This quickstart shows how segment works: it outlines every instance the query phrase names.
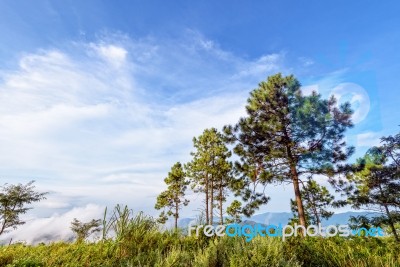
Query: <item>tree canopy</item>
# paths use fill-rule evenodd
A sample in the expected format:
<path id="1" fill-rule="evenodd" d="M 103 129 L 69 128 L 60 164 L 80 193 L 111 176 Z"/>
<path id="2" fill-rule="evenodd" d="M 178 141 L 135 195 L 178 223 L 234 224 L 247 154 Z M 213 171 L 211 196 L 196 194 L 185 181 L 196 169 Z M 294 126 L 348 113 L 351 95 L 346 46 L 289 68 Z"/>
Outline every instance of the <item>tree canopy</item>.
<path id="1" fill-rule="evenodd" d="M 184 198 L 186 188 L 189 183 L 186 179 L 186 175 L 184 171 L 180 162 L 176 162 L 178 163 L 174 164 L 167 176 L 164 180 L 167 186 L 167 190 L 163 191 L 157 198 L 157 201 L 155 205 L 155 209 L 167 209 L 167 211 L 162 211 L 159 218 L 159 222 L 165 223 L 169 216 L 173 216 L 175 223 L 175 230 L 178 226 L 179 211 L 182 206 L 186 206 L 189 202 L 188 200 Z"/>
<path id="2" fill-rule="evenodd" d="M 11 228 L 16 229 L 20 225 L 26 223 L 20 219 L 20 215 L 24 214 L 32 208 L 26 205 L 45 199 L 46 192 L 40 193 L 35 191 L 34 181 L 31 181 L 26 184 L 20 184 L 14 185 L 10 184 L 6 184 L 0 187 L 1 188 L 0 195 L 0 235 L 7 231 Z"/>
<path id="3" fill-rule="evenodd" d="M 357 160 L 353 167 L 353 171 L 347 175 L 348 182 L 344 191 L 347 195 L 349 204 L 356 209 L 366 209 L 376 211 L 383 214 L 375 218 L 370 222 L 376 225 L 388 225 L 395 239 L 400 242 L 400 239 L 395 226 L 400 221 L 400 140 L 400 133 L 394 137 L 391 136 L 382 138 L 381 146 L 373 147 L 366 153 L 364 157 Z"/>
<path id="4" fill-rule="evenodd" d="M 280 74 L 276 74 L 261 82 L 257 88 L 251 92 L 246 105 L 247 116 L 240 119 L 238 123 L 233 126 L 229 125 L 224 128 L 225 133 L 229 141 L 235 145 L 234 152 L 240 157 L 240 161 L 236 163 L 237 168 L 241 174 L 238 191 L 255 182 L 263 186 L 273 181 L 283 181 L 288 180 L 293 183 L 297 208 L 301 225 L 306 226 L 304 210 L 300 192 L 299 180 L 303 174 L 322 174 L 332 177 L 340 163 L 345 161 L 354 149 L 345 145 L 344 134 L 347 128 L 352 127 L 351 118 L 352 112 L 349 102 L 338 106 L 335 98 L 322 99 L 321 95 L 315 92 L 305 97 L 301 91 L 301 86 L 298 80 L 292 75 L 284 77 Z M 265 203 L 266 197 L 253 190 L 255 196 L 249 204 L 254 204 L 257 199 L 259 204 Z M 248 199 L 249 191 L 245 190 L 243 195 Z M 251 208 L 249 213 L 259 206 L 255 205 Z"/>
<path id="5" fill-rule="evenodd" d="M 220 222 L 222 225 L 223 219 L 223 210 L 222 206 L 229 186 L 231 182 L 231 176 L 232 164 L 228 160 L 231 155 L 231 153 L 227 147 L 223 136 L 216 128 L 210 128 L 212 129 L 207 129 L 197 138 L 193 138 L 193 142 L 195 151 L 191 153 L 193 159 L 185 165 L 188 175 L 191 179 L 192 188 L 197 192 L 204 193 L 205 197 L 204 201 L 205 205 L 205 214 L 207 223 L 211 224 L 213 221 L 215 201 L 217 201 L 217 205 L 219 209 Z"/>

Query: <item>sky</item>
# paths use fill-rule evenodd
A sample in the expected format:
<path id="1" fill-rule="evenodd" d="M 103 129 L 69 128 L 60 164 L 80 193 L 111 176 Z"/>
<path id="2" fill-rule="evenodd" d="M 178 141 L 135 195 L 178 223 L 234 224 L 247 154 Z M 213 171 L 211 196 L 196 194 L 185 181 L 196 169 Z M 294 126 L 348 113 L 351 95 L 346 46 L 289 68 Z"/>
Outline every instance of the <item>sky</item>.
<path id="1" fill-rule="evenodd" d="M 199 136 L 205 128 L 234 124 L 245 112 L 246 99 L 259 82 L 276 73 L 293 74 L 299 79 L 306 94 L 314 90 L 327 97 L 333 94 L 342 102 L 350 101 L 355 111 L 353 119 L 355 126 L 345 134 L 349 144 L 356 146 L 356 153 L 351 160 L 363 155 L 369 147 L 379 144 L 379 138 L 399 132 L 399 112 L 400 26 L 400 4 L 395 1 L 336 1 L 329 3 L 322 1 L 177 1 L 0 1 L 0 183 L 24 183 L 35 179 L 36 190 L 49 192 L 47 199 L 36 204 L 26 216 L 27 224 L 4 237 L 32 241 L 37 240 L 33 233 L 46 229 L 48 235 L 58 234 L 61 239 L 69 235 L 69 223 L 75 217 L 83 221 L 101 217 L 106 206 L 110 208 L 118 203 L 126 204 L 136 212 L 142 210 L 154 217 L 158 212 L 153 209 L 156 197 L 165 188 L 163 181 L 174 162 L 189 162 L 193 136 Z M 266 190 L 272 201 L 258 212 L 277 212 L 290 211 L 289 200 L 294 193 L 291 185 L 272 185 Z M 190 193 L 191 205 L 183 210 L 182 217 L 196 215 L 202 196 Z"/>

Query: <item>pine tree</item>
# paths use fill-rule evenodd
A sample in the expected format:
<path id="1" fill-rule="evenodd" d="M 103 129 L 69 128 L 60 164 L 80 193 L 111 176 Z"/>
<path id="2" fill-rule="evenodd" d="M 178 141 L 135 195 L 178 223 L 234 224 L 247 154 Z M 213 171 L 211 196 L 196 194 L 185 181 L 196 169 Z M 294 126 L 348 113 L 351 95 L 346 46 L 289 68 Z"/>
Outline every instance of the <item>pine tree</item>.
<path id="1" fill-rule="evenodd" d="M 225 200 L 227 192 L 226 188 L 229 184 L 230 174 L 232 167 L 228 159 L 231 155 L 231 153 L 226 146 L 222 134 L 218 132 L 215 128 L 207 129 L 197 138 L 193 138 L 193 143 L 196 151 L 191 153 L 193 157 L 192 161 L 186 164 L 188 175 L 191 178 L 192 186 L 195 192 L 200 192 L 205 194 L 205 214 L 207 224 L 212 224 L 214 221 L 214 208 L 215 206 L 219 208 L 220 223 L 223 223 L 223 203 Z"/>
<path id="2" fill-rule="evenodd" d="M 15 185 L 9 184 L 5 184 L 4 186 L 0 186 L 0 235 L 6 232 L 11 228 L 16 229 L 20 225 L 26 224 L 20 217 L 28 211 L 33 208 L 26 205 L 46 199 L 45 194 L 46 196 L 47 192 L 40 193 L 35 191 L 34 181 L 31 181 L 24 185 L 22 184 Z"/>
<path id="3" fill-rule="evenodd" d="M 398 168 L 396 169 L 400 169 L 400 133 L 399 133 L 394 136 L 382 137 L 381 140 L 382 146 L 373 148 L 379 153 L 383 154 L 387 160 L 392 166 Z"/>
<path id="4" fill-rule="evenodd" d="M 184 198 L 186 188 L 189 183 L 186 179 L 186 176 L 181 164 L 182 163 L 177 162 L 171 169 L 167 176 L 164 180 L 168 188 L 164 191 L 157 197 L 157 201 L 155 205 L 156 209 L 166 208 L 167 209 L 166 213 L 165 210 L 161 213 L 158 221 L 161 223 L 165 223 L 168 217 L 174 217 L 174 225 L 176 230 L 178 226 L 179 211 L 182 207 L 188 205 L 189 201 Z"/>
<path id="5" fill-rule="evenodd" d="M 304 206 L 306 221 L 312 224 L 317 225 L 321 223 L 321 219 L 329 219 L 334 213 L 326 209 L 335 206 L 334 196 L 330 194 L 329 190 L 325 187 L 319 185 L 316 181 L 312 179 L 308 179 L 301 190 L 301 195 Z M 298 215 L 296 202 L 291 199 L 291 209 L 295 217 L 294 219 L 298 221 Z"/>
<path id="6" fill-rule="evenodd" d="M 224 212 L 223 205 L 226 200 L 226 196 L 228 195 L 228 190 L 231 183 L 232 177 L 232 163 L 227 160 L 231 155 L 231 153 L 223 142 L 222 135 L 218 133 L 219 137 L 219 141 L 215 148 L 214 152 L 213 157 L 215 157 L 215 167 L 214 165 L 215 170 L 213 173 L 213 183 L 215 195 L 215 199 L 217 202 L 216 206 L 218 209 L 219 222 L 222 226 L 224 222 Z"/>
<path id="7" fill-rule="evenodd" d="M 229 223 L 240 223 L 241 221 L 242 208 L 242 204 L 240 201 L 236 200 L 235 199 L 227 209 L 227 214 L 232 218 L 230 218 L 226 221 Z"/>
<path id="8" fill-rule="evenodd" d="M 354 208 L 359 209 L 361 208 L 382 213 L 383 214 L 369 221 L 375 225 L 388 225 L 396 241 L 400 242 L 400 239 L 395 226 L 397 222 L 400 222 L 400 173 L 398 163 L 400 160 L 400 146 L 393 143 L 396 139 L 382 138 L 383 145 L 379 147 L 375 147 L 369 150 L 363 158 L 357 160 L 357 162 L 354 166 L 355 171 L 347 176 L 350 183 L 347 187 L 348 202 Z"/>
<path id="9" fill-rule="evenodd" d="M 293 183 L 296 203 L 301 225 L 306 226 L 303 203 L 301 197 L 299 180 L 301 175 L 312 174 L 323 174 L 332 177 L 335 173 L 340 163 L 346 160 L 353 151 L 352 147 L 346 149 L 346 144 L 343 139 L 345 130 L 352 126 L 351 117 L 352 112 L 348 103 L 338 106 L 334 97 L 327 100 L 322 99 L 320 95 L 314 92 L 309 96 L 302 96 L 300 84 L 294 76 L 288 76 L 284 77 L 280 74 L 270 76 L 267 80 L 260 83 L 258 88 L 252 91 L 246 105 L 247 116 L 240 119 L 236 125 L 223 127 L 228 139 L 235 144 L 234 152 L 240 157 L 239 170 L 242 174 L 243 186 L 249 185 L 249 181 L 254 181 L 263 186 L 273 181 L 283 181 L 287 180 Z M 260 201 L 250 208 L 250 211 L 258 208 L 264 201 Z"/>
<path id="10" fill-rule="evenodd" d="M 78 220 L 75 217 L 71 223 L 71 230 L 76 234 L 77 238 L 76 242 L 78 243 L 82 242 L 92 234 L 98 232 L 100 232 L 101 229 L 100 224 L 101 226 L 101 221 L 102 220 L 98 219 L 97 220 L 93 219 L 90 221 L 85 223 Z"/>
<path id="11" fill-rule="evenodd" d="M 257 208 L 263 204 L 267 204 L 270 199 L 264 192 L 266 186 L 272 179 L 267 172 L 263 171 L 265 165 L 262 158 L 247 150 L 242 145 L 235 146 L 234 152 L 238 155 L 240 155 L 240 162 L 235 162 L 234 169 L 234 175 L 237 177 L 232 179 L 231 187 L 236 197 L 241 196 L 245 204 L 241 211 L 242 214 L 248 217 L 252 216 Z M 251 147 L 245 147 L 251 149 Z M 262 189 L 259 188 L 261 185 Z"/>

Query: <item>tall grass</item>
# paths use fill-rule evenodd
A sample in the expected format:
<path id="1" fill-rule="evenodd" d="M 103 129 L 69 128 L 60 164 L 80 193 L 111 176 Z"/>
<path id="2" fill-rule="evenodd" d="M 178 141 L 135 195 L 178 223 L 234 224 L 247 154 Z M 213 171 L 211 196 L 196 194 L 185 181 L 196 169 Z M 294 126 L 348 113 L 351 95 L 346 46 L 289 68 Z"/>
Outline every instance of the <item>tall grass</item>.
<path id="1" fill-rule="evenodd" d="M 248 267 L 255 266 L 336 266 L 400 266 L 399 245 L 389 238 L 364 238 L 360 237 L 348 238 L 335 237 L 327 238 L 316 237 L 302 238 L 290 238 L 283 243 L 280 238 L 268 237 L 256 237 L 251 242 L 247 242 L 241 237 L 230 238 L 226 237 L 187 236 L 181 231 L 160 231 L 159 226 L 152 218 L 141 213 L 135 215 L 126 207 L 117 206 L 103 225 L 103 239 L 95 243 L 68 243 L 60 242 L 44 245 L 29 246 L 22 244 L 16 244 L 0 247 L 0 266 L 126 266 L 209 266 L 213 267 L 222 266 Z"/>
<path id="2" fill-rule="evenodd" d="M 146 239 L 141 242 L 129 244 L 121 255 L 117 248 L 114 240 L 95 243 L 54 243 L 47 245 L 28 246 L 20 244 L 0 247 L 0 266 L 205 266 L 235 266 L 239 267 L 258 266 L 351 266 L 357 267 L 376 266 L 400 266 L 400 260 L 398 255 L 399 247 L 390 240 L 384 240 L 380 241 L 374 240 L 331 238 L 294 239 L 283 242 L 279 239 L 270 237 L 258 237 L 247 243 L 243 238 L 231 238 L 227 237 L 215 238 L 199 242 L 195 237 L 183 236 L 169 232 L 161 233 L 153 240 Z"/>

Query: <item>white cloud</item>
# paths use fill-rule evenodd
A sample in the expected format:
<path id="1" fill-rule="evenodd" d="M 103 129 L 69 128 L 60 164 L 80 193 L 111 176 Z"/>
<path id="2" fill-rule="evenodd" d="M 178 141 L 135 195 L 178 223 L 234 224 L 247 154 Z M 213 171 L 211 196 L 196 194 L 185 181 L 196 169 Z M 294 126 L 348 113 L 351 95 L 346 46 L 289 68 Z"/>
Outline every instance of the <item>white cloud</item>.
<path id="1" fill-rule="evenodd" d="M 49 198 L 36 206 L 41 214 L 50 215 L 54 212 L 92 203 L 112 206 L 117 203 L 133 203 L 132 208 L 152 213 L 156 195 L 163 189 L 163 179 L 174 162 L 188 160 L 192 145 L 192 137 L 200 134 L 207 127 L 221 128 L 224 124 L 236 122 L 244 113 L 244 105 L 249 92 L 255 84 L 273 72 L 283 69 L 281 54 L 266 55 L 254 60 L 246 60 L 221 49 L 214 42 L 196 34 L 190 34 L 181 40 L 164 40 L 160 42 L 154 39 L 135 40 L 112 38 L 94 43 L 75 44 L 65 50 L 53 49 L 22 55 L 17 69 L 1 69 L 0 96 L 0 173 L 5 182 L 13 183 L 36 179 L 38 190 L 52 192 Z M 50 223 L 50 219 L 42 219 L 42 224 Z"/>
<path id="2" fill-rule="evenodd" d="M 253 62 L 249 62 L 249 63 L 244 65 L 242 70 L 239 72 L 237 76 L 239 77 L 254 76 L 259 77 L 263 75 L 265 76 L 266 73 L 273 71 L 278 71 L 279 68 L 281 68 L 281 61 L 283 57 L 283 54 L 278 54 L 274 53 L 276 54 L 264 55 L 260 57 L 260 58 Z"/>
<path id="3" fill-rule="evenodd" d="M 301 58 L 298 58 L 301 63 L 304 67 L 308 67 L 314 64 L 315 63 L 312 59 L 304 57 L 299 57 Z"/>
<path id="4" fill-rule="evenodd" d="M 94 204 L 87 204 L 86 206 L 80 207 L 76 207 L 65 213 L 61 214 L 54 214 L 47 218 L 31 218 L 27 220 L 26 224 L 19 226 L 17 230 L 11 231 L 1 236 L 0 243 L 8 243 L 12 238 L 12 242 L 24 241 L 30 244 L 36 244 L 40 242 L 49 242 L 53 240 L 70 240 L 75 237 L 70 229 L 72 220 L 75 218 L 83 222 L 87 222 L 93 219 L 101 219 L 105 208 Z"/>
<path id="5" fill-rule="evenodd" d="M 106 45 L 97 45 L 93 44 L 92 46 L 101 58 L 102 58 L 114 67 L 119 68 L 126 62 L 126 59 L 128 52 L 122 47 L 110 44 Z"/>
<path id="6" fill-rule="evenodd" d="M 313 91 L 314 92 L 319 93 L 319 88 L 318 84 L 314 84 L 314 85 L 303 86 L 302 85 L 301 90 L 303 94 L 303 95 L 308 96 L 306 95 L 311 95 Z"/>
<path id="7" fill-rule="evenodd" d="M 367 133 L 362 133 L 357 135 L 356 140 L 357 138 L 357 146 L 362 147 L 369 147 L 378 146 L 380 143 L 381 134 L 376 132 L 365 132 Z"/>

